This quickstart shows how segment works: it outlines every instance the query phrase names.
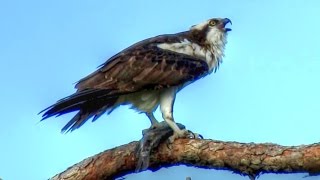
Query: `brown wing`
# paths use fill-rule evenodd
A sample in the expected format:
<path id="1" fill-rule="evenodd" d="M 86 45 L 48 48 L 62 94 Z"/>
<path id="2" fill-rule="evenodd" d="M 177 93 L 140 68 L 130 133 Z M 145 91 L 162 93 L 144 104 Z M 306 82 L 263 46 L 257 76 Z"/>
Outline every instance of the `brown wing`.
<path id="1" fill-rule="evenodd" d="M 165 87 L 175 86 L 186 82 L 195 80 L 205 75 L 208 71 L 208 66 L 205 61 L 194 57 L 158 48 L 157 44 L 168 39 L 161 39 L 161 37 L 156 37 L 155 39 L 147 40 L 130 48 L 125 50 L 121 53 L 118 54 L 105 63 L 100 69 L 87 77 L 79 81 L 76 87 L 79 91 L 86 89 L 103 89 L 114 90 L 110 93 L 123 94 L 133 92 L 148 88 L 149 89 L 155 89 Z"/>
<path id="2" fill-rule="evenodd" d="M 119 96 L 125 94 L 147 89 L 160 89 L 166 87 L 174 86 L 198 79 L 205 75 L 208 71 L 208 67 L 205 61 L 198 59 L 194 57 L 161 49 L 157 47 L 157 43 L 170 42 L 179 42 L 183 36 L 174 35 L 170 35 L 160 36 L 145 40 L 128 48 L 114 56 L 96 71 L 78 82 L 76 86 L 77 92 L 60 100 L 51 106 L 43 110 L 43 120 L 53 116 L 58 116 L 75 111 L 79 111 L 62 129 L 63 132 L 72 131 L 82 126 L 88 119 L 93 118 L 93 122 L 106 112 L 111 112 Z"/>

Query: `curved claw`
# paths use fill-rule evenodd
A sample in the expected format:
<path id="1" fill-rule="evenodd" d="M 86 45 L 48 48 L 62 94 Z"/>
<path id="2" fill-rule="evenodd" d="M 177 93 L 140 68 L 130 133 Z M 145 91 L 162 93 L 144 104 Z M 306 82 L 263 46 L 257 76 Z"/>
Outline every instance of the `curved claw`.
<path id="1" fill-rule="evenodd" d="M 197 133 L 193 133 L 192 131 L 188 130 L 188 138 L 195 139 L 203 139 L 203 136 L 202 135 Z"/>
<path id="2" fill-rule="evenodd" d="M 198 139 L 203 139 L 203 136 L 197 133 L 193 133 L 193 132 L 189 130 L 185 130 L 185 129 L 183 130 L 179 133 L 174 132 L 174 134 L 173 135 L 169 137 L 169 142 L 172 143 L 173 143 L 174 140 L 180 138 Z"/>

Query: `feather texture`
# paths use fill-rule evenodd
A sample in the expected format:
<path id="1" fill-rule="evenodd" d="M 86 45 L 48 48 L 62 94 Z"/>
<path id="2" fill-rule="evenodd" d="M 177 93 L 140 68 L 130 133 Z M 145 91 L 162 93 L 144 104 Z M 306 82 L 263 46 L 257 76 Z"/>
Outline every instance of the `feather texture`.
<path id="1" fill-rule="evenodd" d="M 175 93 L 183 87 L 201 78 L 210 73 L 219 66 L 222 57 L 225 43 L 225 32 L 224 25 L 231 21 L 228 19 L 212 19 L 193 27 L 188 31 L 172 34 L 161 35 L 141 41 L 125 49 L 112 57 L 98 68 L 95 72 L 80 80 L 76 85 L 77 92 L 69 96 L 58 101 L 53 105 L 44 110 L 43 120 L 53 116 L 56 116 L 75 111 L 79 112 L 63 127 L 62 132 L 71 131 L 80 127 L 91 117 L 93 122 L 106 112 L 110 113 L 114 109 L 120 105 L 125 104 L 131 104 L 133 108 L 141 112 L 152 113 L 159 104 L 161 94 L 165 94 L 168 89 L 176 89 Z M 173 104 L 175 94 L 172 94 L 166 102 L 165 105 Z M 216 26 L 210 28 L 209 23 L 213 21 L 217 22 Z"/>

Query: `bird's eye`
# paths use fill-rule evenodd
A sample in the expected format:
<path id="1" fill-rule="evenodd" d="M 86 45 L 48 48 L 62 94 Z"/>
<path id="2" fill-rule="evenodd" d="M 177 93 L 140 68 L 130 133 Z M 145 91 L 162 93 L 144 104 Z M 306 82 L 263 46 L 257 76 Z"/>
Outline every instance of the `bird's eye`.
<path id="1" fill-rule="evenodd" d="M 210 21 L 209 22 L 209 26 L 211 26 L 211 27 L 216 25 L 216 21 L 212 20 Z"/>

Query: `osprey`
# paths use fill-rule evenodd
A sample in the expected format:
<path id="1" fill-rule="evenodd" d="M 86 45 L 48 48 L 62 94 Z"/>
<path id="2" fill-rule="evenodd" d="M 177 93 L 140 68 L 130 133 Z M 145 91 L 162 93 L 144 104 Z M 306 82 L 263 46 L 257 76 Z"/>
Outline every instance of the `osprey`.
<path id="1" fill-rule="evenodd" d="M 191 27 L 189 31 L 172 34 L 161 35 L 141 41 L 125 49 L 112 57 L 91 74 L 77 82 L 75 88 L 78 90 L 73 94 L 58 101 L 40 113 L 44 112 L 42 120 L 54 116 L 56 116 L 75 111 L 79 112 L 62 128 L 62 132 L 72 131 L 82 126 L 91 117 L 93 122 L 105 113 L 110 113 L 116 108 L 121 105 L 131 105 L 134 109 L 147 115 L 151 122 L 151 127 L 157 127 L 158 122 L 154 117 L 153 113 L 159 105 L 164 120 L 174 130 L 174 137 L 184 137 L 188 135 L 188 131 L 180 129 L 174 121 L 173 114 L 173 106 L 177 92 L 189 84 L 207 75 L 216 70 L 221 62 L 224 55 L 227 34 L 231 29 L 226 27 L 227 24 L 232 22 L 227 18 L 213 18 Z"/>

